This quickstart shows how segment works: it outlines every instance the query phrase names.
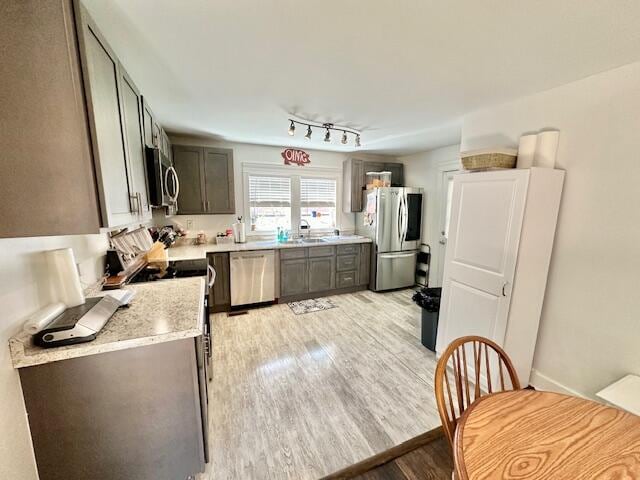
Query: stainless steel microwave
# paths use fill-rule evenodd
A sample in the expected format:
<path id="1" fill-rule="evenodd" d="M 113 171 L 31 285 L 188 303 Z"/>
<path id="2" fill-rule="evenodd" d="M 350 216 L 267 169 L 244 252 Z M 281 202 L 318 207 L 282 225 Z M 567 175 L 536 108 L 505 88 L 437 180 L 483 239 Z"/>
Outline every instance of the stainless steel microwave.
<path id="1" fill-rule="evenodd" d="M 150 203 L 152 207 L 166 207 L 175 208 L 177 205 L 177 200 L 179 192 L 179 180 L 176 171 L 169 158 L 165 155 L 157 148 L 145 147 Z"/>

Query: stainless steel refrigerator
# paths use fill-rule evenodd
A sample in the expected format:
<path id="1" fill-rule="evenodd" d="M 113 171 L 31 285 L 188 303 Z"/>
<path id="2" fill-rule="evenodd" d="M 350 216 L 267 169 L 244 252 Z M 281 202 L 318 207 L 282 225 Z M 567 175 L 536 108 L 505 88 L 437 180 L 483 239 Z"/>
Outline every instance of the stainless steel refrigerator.
<path id="1" fill-rule="evenodd" d="M 377 291 L 394 289 L 413 286 L 415 282 L 416 261 L 421 242 L 421 228 L 423 192 L 422 188 L 404 187 L 386 187 L 363 191 L 363 211 L 356 215 L 356 233 L 371 238 L 373 242 L 372 271 L 370 289 Z"/>

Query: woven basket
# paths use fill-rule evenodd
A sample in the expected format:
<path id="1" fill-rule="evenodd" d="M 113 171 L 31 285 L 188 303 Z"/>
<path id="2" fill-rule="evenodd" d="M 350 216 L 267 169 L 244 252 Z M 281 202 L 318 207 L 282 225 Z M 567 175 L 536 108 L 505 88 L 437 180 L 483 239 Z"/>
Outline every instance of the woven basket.
<path id="1" fill-rule="evenodd" d="M 501 149 L 502 150 L 465 152 L 461 154 L 461 161 L 462 165 L 465 170 L 480 170 L 496 168 L 515 168 L 517 157 L 517 151 L 513 150 Z"/>

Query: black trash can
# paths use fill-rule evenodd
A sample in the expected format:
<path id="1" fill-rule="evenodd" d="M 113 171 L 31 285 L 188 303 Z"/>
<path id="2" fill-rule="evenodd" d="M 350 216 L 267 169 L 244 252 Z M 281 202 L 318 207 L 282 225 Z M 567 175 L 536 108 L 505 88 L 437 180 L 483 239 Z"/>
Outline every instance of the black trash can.
<path id="1" fill-rule="evenodd" d="M 421 342 L 428 349 L 435 352 L 437 333 L 439 312 L 441 295 L 442 288 L 423 288 L 414 294 L 413 299 L 422 309 Z"/>

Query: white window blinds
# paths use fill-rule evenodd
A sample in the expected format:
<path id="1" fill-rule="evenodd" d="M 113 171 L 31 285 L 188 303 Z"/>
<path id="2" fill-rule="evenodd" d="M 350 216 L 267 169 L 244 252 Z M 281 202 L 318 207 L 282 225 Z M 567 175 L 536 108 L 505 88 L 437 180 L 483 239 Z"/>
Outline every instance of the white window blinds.
<path id="1" fill-rule="evenodd" d="M 300 207 L 336 207 L 336 181 L 328 179 L 304 178 L 300 178 Z"/>
<path id="2" fill-rule="evenodd" d="M 291 207 L 291 179 L 284 177 L 256 176 L 249 176 L 249 205 L 252 207 Z"/>

